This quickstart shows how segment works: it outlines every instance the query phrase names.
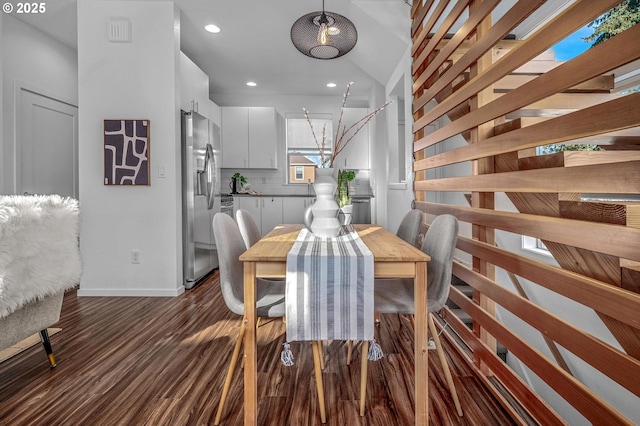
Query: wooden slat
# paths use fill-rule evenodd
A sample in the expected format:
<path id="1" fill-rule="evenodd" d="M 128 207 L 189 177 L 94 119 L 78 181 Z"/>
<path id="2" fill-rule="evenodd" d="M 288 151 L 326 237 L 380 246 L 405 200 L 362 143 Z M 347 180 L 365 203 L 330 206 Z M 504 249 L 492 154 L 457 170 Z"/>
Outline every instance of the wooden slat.
<path id="1" fill-rule="evenodd" d="M 581 93 L 610 92 L 614 87 L 614 75 L 602 75 L 593 78 L 564 90 L 565 93 Z M 494 92 L 507 92 L 515 89 L 537 78 L 537 75 L 517 74 L 510 74 L 497 81 L 493 86 Z"/>
<path id="2" fill-rule="evenodd" d="M 640 125 L 640 108 L 636 108 L 640 101 L 640 93 L 635 93 L 630 95 L 582 110 L 544 121 L 485 140 L 481 145 L 468 145 L 444 153 L 431 156 L 414 163 L 414 170 L 421 170 L 480 158 L 551 143 L 559 143 L 586 136 L 633 127 Z"/>
<path id="3" fill-rule="evenodd" d="M 519 0 L 482 38 L 474 43 L 459 61 L 427 91 L 423 94 L 415 93 L 423 85 L 417 80 L 413 86 L 413 92 L 417 97 L 413 103 L 413 111 L 414 113 L 421 109 L 443 89 L 454 81 L 456 77 L 464 72 L 469 66 L 477 61 L 481 56 L 485 54 L 520 22 L 528 16 L 542 4 L 545 0 Z M 458 104 L 462 103 L 467 98 L 459 100 Z"/>
<path id="4" fill-rule="evenodd" d="M 640 260 L 640 248 L 637 243 L 640 239 L 640 229 L 634 229 L 609 224 L 589 223 L 589 239 L 582 234 L 585 225 L 583 221 L 539 216 L 535 215 L 488 210 L 425 202 L 417 202 L 416 207 L 427 213 L 437 215 L 449 213 L 456 216 L 459 220 L 519 234 L 590 250 L 633 260 Z"/>
<path id="5" fill-rule="evenodd" d="M 454 262 L 453 274 L 492 299 L 501 306 L 509 311 L 556 342 L 611 378 L 636 395 L 640 397 L 640 382 L 635 378 L 640 377 L 640 361 L 618 350 L 525 299 L 512 293 L 480 274 L 465 267 L 458 262 Z"/>
<path id="6" fill-rule="evenodd" d="M 623 163 L 619 163 L 614 167 L 608 164 L 603 164 L 563 168 L 556 168 L 497 173 L 490 175 L 444 178 L 415 182 L 415 189 L 421 191 L 490 191 L 558 193 L 562 192 L 623 194 L 640 192 L 640 161 L 629 161 Z"/>
<path id="7" fill-rule="evenodd" d="M 577 410 L 594 424 L 606 424 L 633 425 L 634 423 L 617 411 L 609 404 L 594 393 L 572 376 L 560 368 L 538 351 L 530 346 L 523 340 L 500 323 L 497 319 L 486 313 L 461 293 L 451 292 L 450 297 L 457 305 L 479 322 L 502 343 L 517 357 Z"/>
<path id="8" fill-rule="evenodd" d="M 565 425 L 566 423 L 554 410 L 535 393 L 528 386 L 517 374 L 479 339 L 471 331 L 468 326 L 464 323 L 446 307 L 441 311 L 444 319 L 472 350 L 474 357 L 488 365 L 501 382 L 507 387 L 512 394 L 529 412 L 541 425 Z M 467 297 L 454 287 L 451 287 L 450 293 L 458 293 L 460 297 Z"/>
<path id="9" fill-rule="evenodd" d="M 489 86 L 511 72 L 554 44 L 610 8 L 619 2 L 615 0 L 600 0 L 602 1 L 575 4 L 542 28 L 517 47 L 513 49 L 503 59 L 496 63 L 487 71 L 470 82 L 462 89 L 458 91 L 444 103 L 440 104 L 428 112 L 419 122 L 415 122 L 413 128 L 414 132 L 425 125 L 443 115 L 449 110 L 468 99 L 479 91 Z M 429 91 L 422 96 L 426 99 L 415 102 L 414 110 L 421 105 L 425 105 L 438 92 Z M 593 76 L 577 79 L 570 84 L 562 88 L 570 87 Z M 426 142 L 418 141 L 420 145 L 428 146 Z M 601 46 L 615 39 L 615 37 L 600 45 Z M 594 74 L 602 74 L 605 71 Z"/>

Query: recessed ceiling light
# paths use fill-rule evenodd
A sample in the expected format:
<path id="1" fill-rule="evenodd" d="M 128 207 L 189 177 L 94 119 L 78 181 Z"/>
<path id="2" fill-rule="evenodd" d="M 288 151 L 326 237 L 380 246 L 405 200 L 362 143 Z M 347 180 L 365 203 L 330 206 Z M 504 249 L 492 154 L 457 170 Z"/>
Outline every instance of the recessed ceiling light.
<path id="1" fill-rule="evenodd" d="M 209 24 L 205 26 L 205 30 L 212 33 L 218 33 L 222 30 L 219 27 L 213 24 Z"/>
<path id="2" fill-rule="evenodd" d="M 336 87 L 336 83 L 327 83 L 326 86 L 330 88 L 332 88 Z"/>
<path id="3" fill-rule="evenodd" d="M 245 84 L 248 86 L 253 87 L 257 86 L 257 83 L 252 81 L 250 81 Z"/>

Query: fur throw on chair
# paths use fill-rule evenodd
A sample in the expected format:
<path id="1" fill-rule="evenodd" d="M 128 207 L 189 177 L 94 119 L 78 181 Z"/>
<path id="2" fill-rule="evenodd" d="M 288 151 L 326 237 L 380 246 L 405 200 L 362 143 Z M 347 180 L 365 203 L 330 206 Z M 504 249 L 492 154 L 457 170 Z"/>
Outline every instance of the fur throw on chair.
<path id="1" fill-rule="evenodd" d="M 17 310 L 26 304 L 75 287 L 80 282 L 81 264 L 79 249 L 79 222 L 78 201 L 52 194 L 51 196 L 0 196 L 0 319 Z"/>

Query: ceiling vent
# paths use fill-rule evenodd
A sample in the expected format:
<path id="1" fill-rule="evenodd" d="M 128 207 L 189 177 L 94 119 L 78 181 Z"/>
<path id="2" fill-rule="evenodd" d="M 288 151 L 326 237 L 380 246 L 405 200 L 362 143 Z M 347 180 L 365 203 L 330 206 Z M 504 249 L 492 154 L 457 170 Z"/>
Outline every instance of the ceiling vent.
<path id="1" fill-rule="evenodd" d="M 110 18 L 108 24 L 108 41 L 115 43 L 131 43 L 131 21 L 126 18 Z"/>

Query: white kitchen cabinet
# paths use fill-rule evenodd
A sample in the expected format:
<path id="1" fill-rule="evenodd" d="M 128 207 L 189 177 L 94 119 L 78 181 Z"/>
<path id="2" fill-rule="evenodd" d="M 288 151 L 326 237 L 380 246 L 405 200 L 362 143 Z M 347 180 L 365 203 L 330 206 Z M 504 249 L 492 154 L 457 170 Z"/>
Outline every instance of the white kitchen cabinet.
<path id="1" fill-rule="evenodd" d="M 234 204 L 237 209 L 245 209 L 252 215 L 258 226 L 263 236 L 273 229 L 277 225 L 283 223 L 283 197 L 269 197 L 247 196 L 241 197 L 234 197 Z"/>
<path id="2" fill-rule="evenodd" d="M 222 107 L 222 168 L 249 168 L 249 154 L 248 107 Z"/>
<path id="3" fill-rule="evenodd" d="M 273 107 L 222 107 L 222 167 L 227 168 L 277 169 L 278 115 Z"/>
<path id="4" fill-rule="evenodd" d="M 359 131 L 348 144 L 344 150 L 339 154 L 334 164 L 334 168 L 341 169 L 370 169 L 370 148 L 369 123 L 363 127 Z M 342 120 L 342 123 L 348 128 L 354 123 L 366 115 L 369 111 L 365 108 L 345 108 Z M 337 126 L 337 122 L 333 124 Z"/>
<path id="5" fill-rule="evenodd" d="M 283 197 L 260 197 L 262 205 L 261 220 L 261 229 L 263 237 L 276 226 L 283 223 Z"/>
<path id="6" fill-rule="evenodd" d="M 311 198 L 303 197 L 283 197 L 283 223 L 290 224 L 302 224 L 303 222 L 304 212 L 309 205 L 313 202 Z"/>
<path id="7" fill-rule="evenodd" d="M 187 112 L 193 110 L 215 122 L 213 115 L 213 103 L 209 97 L 209 77 L 190 59 L 182 52 L 180 52 L 180 108 Z"/>

